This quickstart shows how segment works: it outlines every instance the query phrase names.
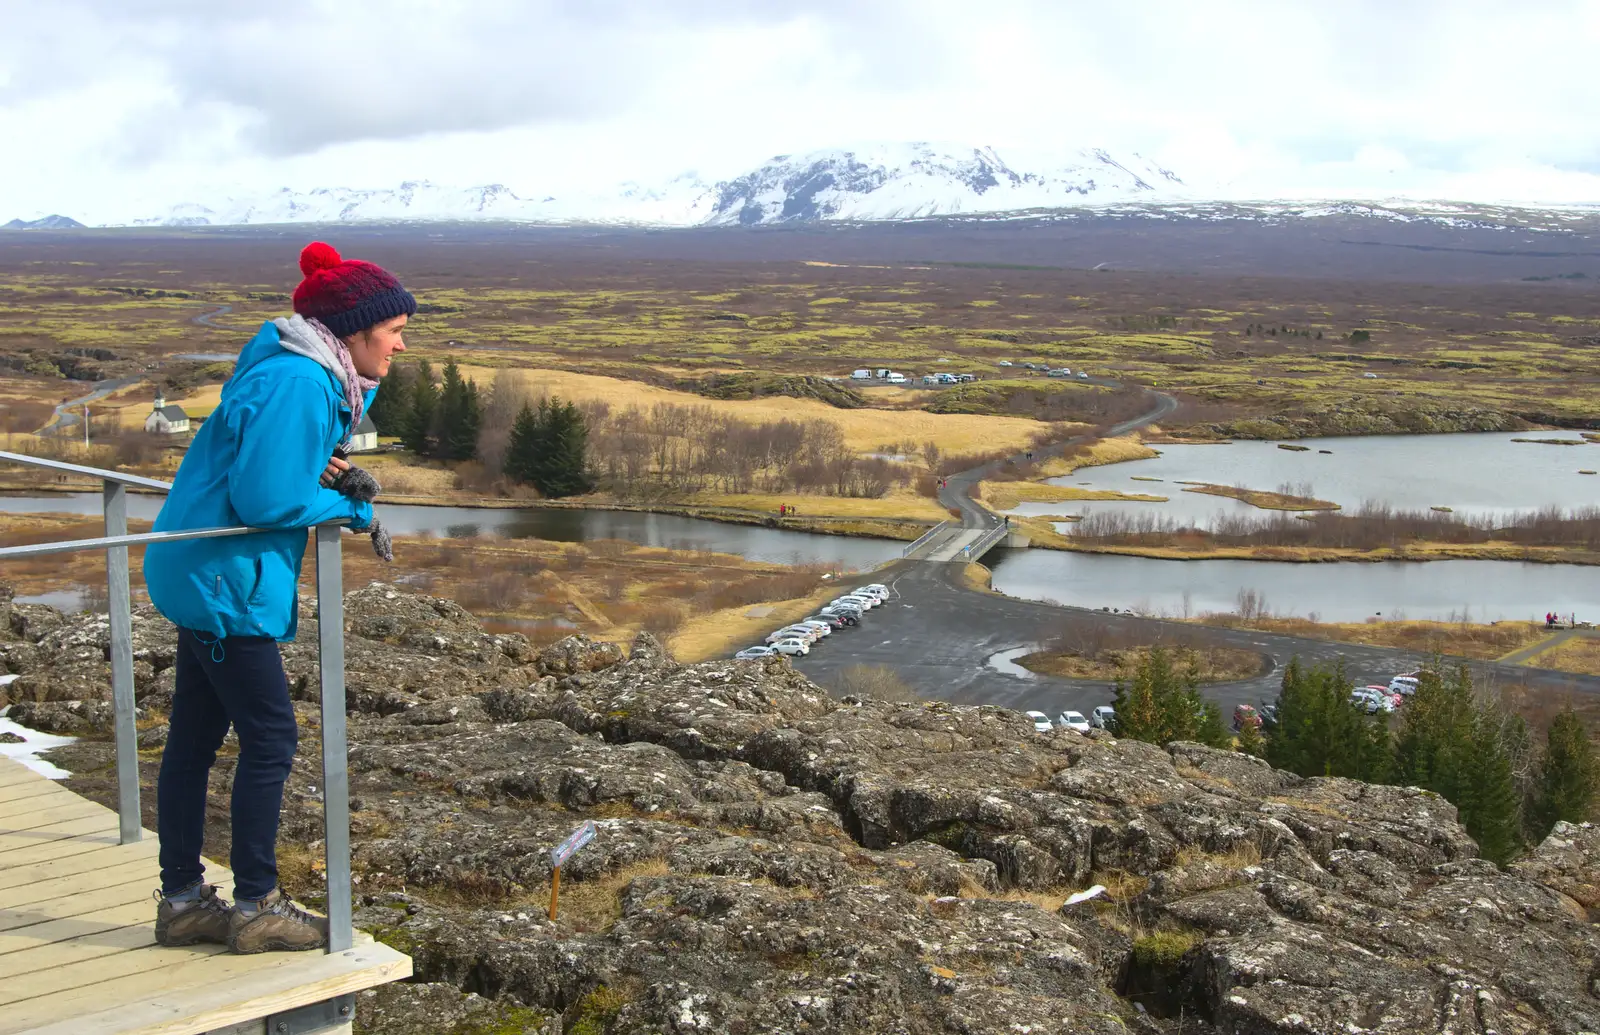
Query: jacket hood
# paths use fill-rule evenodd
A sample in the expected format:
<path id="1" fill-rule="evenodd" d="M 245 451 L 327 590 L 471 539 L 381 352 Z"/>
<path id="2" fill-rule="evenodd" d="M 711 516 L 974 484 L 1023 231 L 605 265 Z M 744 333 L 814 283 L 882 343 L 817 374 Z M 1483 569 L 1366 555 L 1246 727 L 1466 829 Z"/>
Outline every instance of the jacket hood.
<path id="1" fill-rule="evenodd" d="M 226 400 L 243 380 L 245 375 L 267 360 L 287 354 L 305 354 L 286 347 L 281 332 L 274 321 L 267 321 L 250 341 L 242 349 L 233 374 L 224 386 L 222 396 Z M 318 365 L 323 367 L 337 396 L 343 398 L 344 392 L 342 381 L 320 361 Z"/>

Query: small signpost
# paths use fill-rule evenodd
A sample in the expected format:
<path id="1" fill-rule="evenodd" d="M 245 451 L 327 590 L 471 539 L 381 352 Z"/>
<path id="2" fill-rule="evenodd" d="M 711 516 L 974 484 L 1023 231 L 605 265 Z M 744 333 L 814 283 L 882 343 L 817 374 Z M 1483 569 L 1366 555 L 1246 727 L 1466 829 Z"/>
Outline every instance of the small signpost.
<path id="1" fill-rule="evenodd" d="M 551 850 L 550 855 L 553 870 L 549 918 L 553 922 L 557 916 L 560 874 L 562 865 L 578 850 L 593 840 L 597 832 L 594 821 L 586 821 L 559 845 Z"/>

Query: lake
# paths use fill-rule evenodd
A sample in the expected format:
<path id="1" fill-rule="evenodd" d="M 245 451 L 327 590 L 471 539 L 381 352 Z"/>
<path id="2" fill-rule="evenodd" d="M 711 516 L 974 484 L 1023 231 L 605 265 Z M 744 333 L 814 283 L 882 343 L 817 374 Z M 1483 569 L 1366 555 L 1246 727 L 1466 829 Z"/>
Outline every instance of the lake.
<path id="1" fill-rule="evenodd" d="M 1577 432 L 1533 432 L 1406 436 L 1371 436 L 1297 440 L 1294 445 L 1308 447 L 1304 452 L 1279 449 L 1274 442 L 1239 441 L 1226 444 L 1156 445 L 1161 457 L 1085 469 L 1050 483 L 1170 497 L 1167 503 L 1096 501 L 1023 504 L 1014 513 L 1025 515 L 1103 511 L 1156 514 L 1203 525 L 1218 514 L 1267 516 L 1271 513 L 1231 499 L 1184 491 L 1183 480 L 1275 491 L 1281 484 L 1310 487 L 1310 494 L 1352 509 L 1368 499 L 1407 509 L 1450 508 L 1462 515 L 1509 515 L 1551 506 L 1573 508 L 1600 503 L 1600 476 L 1580 475 L 1579 469 L 1600 470 L 1600 444 L 1564 446 L 1512 442 L 1516 438 L 1559 438 L 1582 442 Z"/>

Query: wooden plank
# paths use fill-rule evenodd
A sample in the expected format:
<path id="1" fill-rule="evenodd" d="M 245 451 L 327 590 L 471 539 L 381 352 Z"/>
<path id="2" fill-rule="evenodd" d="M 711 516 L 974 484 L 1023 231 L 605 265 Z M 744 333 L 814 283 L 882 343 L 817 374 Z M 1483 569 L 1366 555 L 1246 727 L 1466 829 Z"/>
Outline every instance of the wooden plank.
<path id="1" fill-rule="evenodd" d="M 34 844 L 29 847 L 10 849 L 0 851 L 0 874 L 13 867 L 21 867 L 86 854 L 98 854 L 109 849 L 121 848 L 118 830 L 114 822 L 109 830 L 100 834 L 66 838 Z M 146 838 L 153 841 L 155 836 L 147 833 Z"/>
<path id="2" fill-rule="evenodd" d="M 86 871 L 70 873 L 51 873 L 37 881 L 17 887 L 0 889 L 0 910 L 8 909 L 89 892 L 104 887 L 137 880 L 143 882 L 148 893 L 160 887 L 159 867 L 153 858 L 144 856 L 92 867 Z M 219 883 L 218 873 L 209 870 L 207 875 L 212 883 Z"/>
<path id="3" fill-rule="evenodd" d="M 137 860 L 148 860 L 153 869 L 160 848 L 155 836 L 147 833 L 144 840 L 127 845 L 101 846 L 99 851 L 25 865 L 13 865 L 17 852 L 6 858 L 6 865 L 0 867 L 0 894 L 9 889 L 18 889 L 43 881 L 85 873 Z M 114 862 L 111 858 L 112 853 L 117 854 Z"/>
<path id="4" fill-rule="evenodd" d="M 153 909 L 145 912 L 140 923 L 131 924 L 70 941 L 61 941 L 12 952 L 4 956 L 6 978 L 0 981 L 0 988 L 9 988 L 11 982 L 28 975 L 144 948 L 154 946 L 154 913 Z M 10 937 L 0 934 L 0 939 Z"/>
<path id="5" fill-rule="evenodd" d="M 108 879 L 98 887 L 59 897 L 0 911 L 0 932 L 41 925 L 48 921 L 59 921 L 122 905 L 140 904 L 153 913 L 156 904 L 151 895 L 151 883 L 149 874 L 139 874 L 136 879 L 113 883 Z"/>
<path id="6" fill-rule="evenodd" d="M 69 946 L 80 943 L 86 946 L 98 945 L 104 935 L 134 925 L 143 925 L 144 943 L 153 941 L 153 926 L 155 915 L 155 902 L 146 901 L 113 906 L 70 918 L 47 921 L 0 934 L 0 956 L 29 950 L 38 954 L 46 947 L 62 941 Z M 13 973 L 10 960 L 0 966 L 0 972 Z"/>
<path id="7" fill-rule="evenodd" d="M 7 834 L 33 830 L 74 819 L 81 819 L 108 813 L 101 805 L 73 796 L 63 801 L 49 801 L 39 808 L 0 819 L 0 836 Z"/>
<path id="8" fill-rule="evenodd" d="M 200 944 L 178 948 L 161 947 L 152 943 L 141 947 L 28 974 L 20 979 L 10 980 L 0 979 L 0 1006 L 135 974 L 149 974 L 206 956 L 218 955 L 227 951 L 224 945 Z"/>
<path id="9" fill-rule="evenodd" d="M 340 953 L 267 953 L 254 956 L 218 955 L 192 961 L 149 974 L 133 975 L 13 1004 L 0 1019 L 0 1035 L 197 1035 L 409 977 L 412 960 L 388 946 L 370 942 Z"/>
<path id="10" fill-rule="evenodd" d="M 68 839 L 89 844 L 101 843 L 116 844 L 119 839 L 117 815 L 101 808 L 98 813 L 16 832 L 0 832 L 0 867 L 6 864 L 5 854 L 16 850 L 38 847 L 50 841 Z M 104 839 L 109 830 L 109 841 Z"/>
<path id="11" fill-rule="evenodd" d="M 37 795 L 57 792 L 66 793 L 73 793 L 54 781 L 44 781 L 24 783 L 6 787 L 0 787 L 0 802 L 29 797 Z"/>
<path id="12" fill-rule="evenodd" d="M 20 764 L 9 759 L 5 759 L 6 765 L 0 767 L 0 786 L 14 786 L 39 781 L 50 782 L 47 778 Z"/>
<path id="13" fill-rule="evenodd" d="M 23 789 L 40 792 L 21 797 L 0 801 L 0 820 L 15 815 L 30 811 L 34 811 L 65 802 L 86 800 L 79 796 L 58 787 L 48 785 L 41 787 L 29 786 Z"/>

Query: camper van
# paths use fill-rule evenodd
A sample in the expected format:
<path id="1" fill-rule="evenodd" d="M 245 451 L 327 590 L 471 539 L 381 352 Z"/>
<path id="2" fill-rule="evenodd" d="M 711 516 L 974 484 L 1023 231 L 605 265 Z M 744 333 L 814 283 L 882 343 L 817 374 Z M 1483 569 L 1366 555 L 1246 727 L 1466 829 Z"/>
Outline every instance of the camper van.
<path id="1" fill-rule="evenodd" d="M 851 375 L 852 379 L 862 380 L 871 379 L 873 375 L 871 370 L 867 369 L 857 369 Z"/>
<path id="2" fill-rule="evenodd" d="M 902 384 L 906 383 L 907 379 L 905 375 L 897 372 L 889 372 L 886 377 L 887 381 L 892 384 Z"/>

